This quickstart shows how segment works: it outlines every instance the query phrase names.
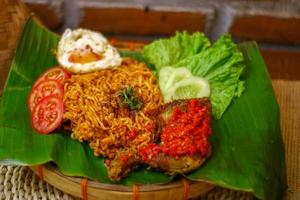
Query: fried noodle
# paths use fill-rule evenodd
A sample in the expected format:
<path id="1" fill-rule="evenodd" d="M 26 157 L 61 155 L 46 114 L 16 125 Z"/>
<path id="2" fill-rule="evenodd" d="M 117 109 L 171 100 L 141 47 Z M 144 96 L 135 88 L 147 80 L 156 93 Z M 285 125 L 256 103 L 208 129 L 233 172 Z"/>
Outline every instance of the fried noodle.
<path id="1" fill-rule="evenodd" d="M 71 122 L 72 133 L 71 137 L 81 142 L 88 141 L 96 156 L 102 155 L 110 158 L 114 157 L 118 149 L 130 146 L 136 148 L 150 143 L 154 141 L 156 124 L 154 118 L 153 111 L 163 104 L 163 100 L 155 77 L 146 65 L 131 58 L 125 58 L 119 67 L 112 69 L 107 69 L 82 75 L 74 75 L 66 82 L 65 87 L 64 104 L 65 108 L 64 119 Z M 142 108 L 138 111 L 132 111 L 127 108 L 120 106 L 119 99 L 120 90 L 127 86 L 133 88 L 136 93 L 142 100 Z M 131 131 L 137 131 L 137 135 L 133 138 L 129 136 Z"/>

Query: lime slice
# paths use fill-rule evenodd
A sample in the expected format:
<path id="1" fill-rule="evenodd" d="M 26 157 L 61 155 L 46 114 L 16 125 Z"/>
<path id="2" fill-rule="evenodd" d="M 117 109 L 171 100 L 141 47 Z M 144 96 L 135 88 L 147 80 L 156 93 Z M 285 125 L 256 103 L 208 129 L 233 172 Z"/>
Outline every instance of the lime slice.
<path id="1" fill-rule="evenodd" d="M 161 89 L 163 93 L 164 94 L 168 93 L 168 92 L 173 85 L 182 80 L 188 78 L 192 76 L 191 72 L 186 68 L 182 67 L 177 68 L 169 67 L 164 67 L 160 70 L 159 77 L 159 84 Z"/>
<path id="2" fill-rule="evenodd" d="M 175 68 L 167 66 L 165 67 L 163 67 L 159 72 L 159 84 L 160 88 L 163 93 L 169 89 L 165 87 L 167 86 L 166 85 L 170 77 L 170 75 L 174 73 L 175 69 Z"/>
<path id="3" fill-rule="evenodd" d="M 191 71 L 184 67 L 178 67 L 180 68 L 176 68 L 174 72 L 170 75 L 169 75 L 170 77 L 167 82 L 166 84 L 166 88 L 169 89 L 175 85 L 177 83 L 192 76 Z"/>
<path id="4" fill-rule="evenodd" d="M 165 101 L 168 102 L 178 99 L 187 99 L 194 98 L 209 97 L 210 93 L 210 87 L 208 81 L 202 78 L 196 77 L 190 77 L 181 81 L 180 81 L 173 86 L 169 91 L 167 95 L 165 95 Z"/>

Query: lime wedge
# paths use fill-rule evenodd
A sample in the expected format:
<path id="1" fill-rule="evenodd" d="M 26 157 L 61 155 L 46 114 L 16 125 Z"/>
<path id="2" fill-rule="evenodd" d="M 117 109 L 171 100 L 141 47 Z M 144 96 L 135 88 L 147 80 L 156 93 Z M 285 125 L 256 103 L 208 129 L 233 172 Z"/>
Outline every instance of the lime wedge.
<path id="1" fill-rule="evenodd" d="M 202 78 L 196 77 L 190 77 L 176 83 L 168 92 L 168 94 L 164 96 L 166 102 L 169 102 L 173 100 L 180 99 L 200 98 L 203 97 L 209 97 L 210 93 L 210 87 L 208 81 Z"/>

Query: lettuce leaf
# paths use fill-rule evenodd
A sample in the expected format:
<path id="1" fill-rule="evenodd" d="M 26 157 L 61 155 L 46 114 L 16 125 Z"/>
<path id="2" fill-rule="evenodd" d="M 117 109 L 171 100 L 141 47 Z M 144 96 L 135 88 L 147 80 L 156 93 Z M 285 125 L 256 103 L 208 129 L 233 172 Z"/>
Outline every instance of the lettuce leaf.
<path id="1" fill-rule="evenodd" d="M 205 44 L 199 45 L 199 42 L 193 46 L 191 43 L 195 37 L 194 34 L 189 36 L 186 32 L 181 33 L 177 33 L 176 36 L 167 39 L 156 41 L 148 45 L 144 49 L 144 57 L 158 70 L 165 66 L 182 67 L 187 67 L 191 71 L 193 75 L 206 78 L 209 81 L 211 89 L 211 94 L 210 98 L 213 108 L 212 112 L 215 119 L 220 119 L 233 99 L 240 96 L 245 88 L 244 87 L 244 82 L 239 79 L 245 68 L 243 61 L 243 56 L 235 43 L 234 43 L 229 35 L 224 35 L 214 44 L 210 48 L 209 42 L 205 42 Z M 195 46 L 202 47 L 194 51 L 190 49 L 195 49 Z M 200 41 L 208 41 L 208 39 L 203 39 Z M 172 46 L 177 47 L 172 50 Z M 182 40 L 188 40 L 185 42 Z"/>
<path id="2" fill-rule="evenodd" d="M 237 45 L 233 43 L 229 35 L 224 35 L 209 49 L 193 56 L 188 57 L 182 60 L 173 66 L 184 66 L 190 69 L 193 74 L 194 75 L 206 78 L 209 81 L 211 89 L 211 94 L 210 99 L 212 103 L 213 115 L 216 119 L 220 119 L 234 97 L 239 97 L 244 89 L 243 81 L 240 80 L 240 76 L 244 70 L 243 57 L 242 53 L 238 50 Z"/>
<path id="3" fill-rule="evenodd" d="M 175 64 L 184 58 L 189 56 L 194 55 L 206 49 L 211 45 L 209 40 L 205 36 L 203 33 L 198 32 L 190 35 L 186 32 L 178 32 L 175 36 L 168 39 L 163 39 L 157 40 L 148 45 L 144 47 L 143 52 L 144 57 L 147 62 L 154 64 L 156 70 L 160 70 L 163 66 L 171 66 Z"/>

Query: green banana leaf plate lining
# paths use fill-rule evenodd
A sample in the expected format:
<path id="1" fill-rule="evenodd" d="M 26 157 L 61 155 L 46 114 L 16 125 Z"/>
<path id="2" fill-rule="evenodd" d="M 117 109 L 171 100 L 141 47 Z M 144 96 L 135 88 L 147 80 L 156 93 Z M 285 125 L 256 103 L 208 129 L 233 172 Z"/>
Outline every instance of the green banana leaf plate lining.
<path id="1" fill-rule="evenodd" d="M 238 45 L 245 56 L 246 72 L 242 77 L 246 82 L 246 89 L 240 98 L 234 100 L 221 119 L 212 123 L 213 131 L 211 142 L 213 151 L 211 156 L 202 167 L 195 171 L 185 175 L 190 180 L 209 182 L 224 187 L 232 189 L 251 192 L 259 199 L 281 199 L 287 187 L 286 176 L 284 150 L 280 129 L 280 116 L 278 106 L 266 67 L 255 42 L 249 42 Z M 69 176 L 83 176 L 104 183 L 131 185 L 136 183 L 143 184 L 165 184 L 177 178 L 152 169 L 142 168 L 135 171 L 118 183 L 113 183 L 109 180 L 104 163 L 104 158 L 95 157 L 88 145 L 71 139 L 68 133 L 61 131 L 48 135 L 39 135 L 31 129 L 29 114 L 27 110 L 27 97 L 36 78 L 45 70 L 57 64 L 56 60 L 50 51 L 57 46 L 59 36 L 38 25 L 30 18 L 27 22 L 20 39 L 5 87 L 0 106 L 0 164 L 36 165 L 49 162 L 54 162 L 62 173 Z M 142 59 L 141 53 L 122 50 L 121 54 Z"/>

